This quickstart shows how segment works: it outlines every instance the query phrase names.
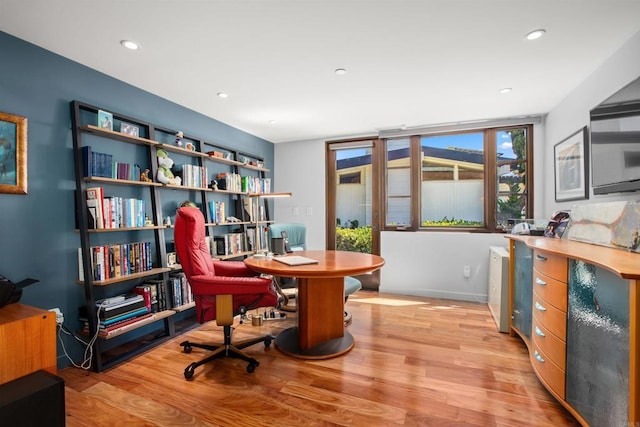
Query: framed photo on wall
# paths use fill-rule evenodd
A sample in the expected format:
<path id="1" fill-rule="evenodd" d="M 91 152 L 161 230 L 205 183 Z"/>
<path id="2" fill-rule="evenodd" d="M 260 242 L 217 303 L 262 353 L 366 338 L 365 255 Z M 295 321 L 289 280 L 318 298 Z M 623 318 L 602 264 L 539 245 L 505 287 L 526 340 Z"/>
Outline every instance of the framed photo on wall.
<path id="1" fill-rule="evenodd" d="M 588 176 L 588 128 L 585 126 L 560 142 L 554 146 L 554 161 L 555 201 L 560 202 L 574 200 L 588 199 L 589 195 Z"/>
<path id="2" fill-rule="evenodd" d="M 0 112 L 0 193 L 23 194 L 27 194 L 27 118 L 6 113 Z"/>

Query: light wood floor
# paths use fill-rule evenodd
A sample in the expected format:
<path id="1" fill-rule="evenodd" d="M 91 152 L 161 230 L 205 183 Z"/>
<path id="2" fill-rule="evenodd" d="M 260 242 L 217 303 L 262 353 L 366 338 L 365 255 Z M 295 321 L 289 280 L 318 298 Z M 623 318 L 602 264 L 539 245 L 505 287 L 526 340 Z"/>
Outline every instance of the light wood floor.
<path id="1" fill-rule="evenodd" d="M 246 363 L 235 359 L 221 359 L 198 368 L 192 381 L 184 380 L 183 371 L 188 364 L 201 358 L 206 352 L 196 349 L 190 354 L 182 353 L 179 343 L 188 338 L 194 341 L 216 341 L 221 339 L 220 329 L 211 321 L 105 373 L 87 373 L 75 368 L 65 368 L 58 373 L 66 382 L 67 426 L 323 426 L 342 425 L 365 426 L 573 426 L 578 424 L 545 390 L 532 372 L 525 345 L 517 338 L 498 333 L 485 304 L 389 295 L 360 291 L 349 299 L 347 307 L 354 317 L 349 330 L 355 338 L 355 349 L 341 357 L 320 361 L 304 361 L 285 356 L 272 346 L 266 350 L 261 343 L 248 349 L 261 363 L 253 374 L 246 373 Z M 240 339 L 259 332 L 276 331 L 295 322 L 295 313 L 283 322 L 268 322 L 262 328 L 244 324 L 236 329 L 234 337 Z"/>

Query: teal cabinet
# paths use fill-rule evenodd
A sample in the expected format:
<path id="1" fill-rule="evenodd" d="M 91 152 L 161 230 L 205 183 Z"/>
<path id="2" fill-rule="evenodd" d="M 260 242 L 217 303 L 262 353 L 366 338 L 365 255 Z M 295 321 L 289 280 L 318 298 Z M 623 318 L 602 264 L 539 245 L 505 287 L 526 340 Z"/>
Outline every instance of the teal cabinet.
<path id="1" fill-rule="evenodd" d="M 630 347 L 630 325 L 629 282 L 607 270 L 582 261 L 569 260 L 566 386 L 566 401 L 592 426 L 629 426 L 629 413 L 630 367 L 629 363 Z"/>
<path id="2" fill-rule="evenodd" d="M 519 241 L 514 241 L 514 266 L 513 289 L 512 326 L 528 339 L 531 340 L 532 322 L 532 305 L 533 293 L 532 289 L 533 254 L 533 250 L 524 243 Z"/>

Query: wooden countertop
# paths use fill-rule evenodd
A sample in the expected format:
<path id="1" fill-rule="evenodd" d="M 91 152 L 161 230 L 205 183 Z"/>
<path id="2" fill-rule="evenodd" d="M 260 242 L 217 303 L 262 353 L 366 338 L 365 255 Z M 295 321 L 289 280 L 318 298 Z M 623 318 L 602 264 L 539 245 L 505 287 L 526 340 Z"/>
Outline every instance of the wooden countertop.
<path id="1" fill-rule="evenodd" d="M 509 239 L 523 242 L 529 247 L 564 256 L 581 260 L 593 264 L 611 271 L 623 278 L 636 280 L 640 279 L 640 254 L 634 252 L 564 239 L 557 239 L 538 236 L 514 235 L 504 236 Z"/>

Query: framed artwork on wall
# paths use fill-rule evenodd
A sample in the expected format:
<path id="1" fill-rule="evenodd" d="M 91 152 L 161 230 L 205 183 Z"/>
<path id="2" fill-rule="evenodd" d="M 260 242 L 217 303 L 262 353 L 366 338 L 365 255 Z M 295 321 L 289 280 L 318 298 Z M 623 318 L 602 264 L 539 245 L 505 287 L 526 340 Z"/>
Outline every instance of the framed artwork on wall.
<path id="1" fill-rule="evenodd" d="M 27 194 L 27 118 L 6 113 L 0 112 L 0 193 L 21 194 Z"/>
<path id="2" fill-rule="evenodd" d="M 588 176 L 588 130 L 586 126 L 559 142 L 554 147 L 555 201 L 560 202 L 574 200 L 588 199 L 589 195 Z"/>

